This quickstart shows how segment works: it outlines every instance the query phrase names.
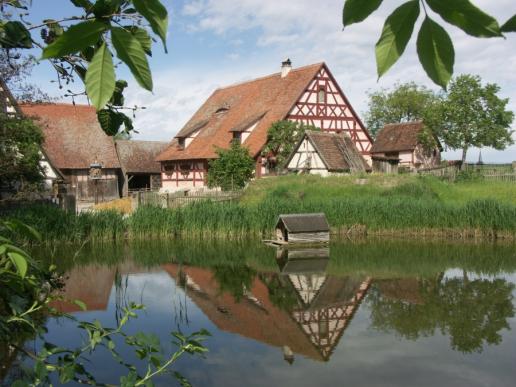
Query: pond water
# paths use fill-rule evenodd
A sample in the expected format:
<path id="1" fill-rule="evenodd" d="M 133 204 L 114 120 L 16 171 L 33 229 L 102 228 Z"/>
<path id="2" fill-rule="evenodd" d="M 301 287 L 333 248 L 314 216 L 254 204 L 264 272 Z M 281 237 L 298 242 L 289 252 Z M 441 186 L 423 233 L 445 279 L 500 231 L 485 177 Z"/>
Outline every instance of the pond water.
<path id="1" fill-rule="evenodd" d="M 89 310 L 82 313 L 75 304 L 63 302 L 54 305 L 62 311 L 72 313 L 81 320 L 99 320 L 104 326 L 115 326 L 123 308 L 132 301 L 145 304 L 146 309 L 126 327 L 132 333 L 139 331 L 157 334 L 166 353 L 173 350 L 170 332 L 180 330 L 187 334 L 205 327 L 211 334 L 205 343 L 209 351 L 204 358 L 185 356 L 174 367 L 195 386 L 314 386 L 319 385 L 390 386 L 514 386 L 516 379 L 516 320 L 515 316 L 516 254 L 514 245 L 494 245 L 369 240 L 354 242 L 335 242 L 325 249 L 279 250 L 265 246 L 258 241 L 236 242 L 207 242 L 191 241 L 130 244 L 75 248 L 69 246 L 35 253 L 67 272 L 65 298 L 84 300 Z M 47 341 L 68 347 L 79 346 L 84 338 L 78 334 L 74 322 L 60 318 L 47 320 Z M 100 380 L 117 384 L 121 371 L 104 351 L 90 358 L 89 367 Z M 156 385 L 178 385 L 173 376 L 164 375 L 155 380 Z M 134 355 L 121 349 L 125 358 L 134 362 Z"/>

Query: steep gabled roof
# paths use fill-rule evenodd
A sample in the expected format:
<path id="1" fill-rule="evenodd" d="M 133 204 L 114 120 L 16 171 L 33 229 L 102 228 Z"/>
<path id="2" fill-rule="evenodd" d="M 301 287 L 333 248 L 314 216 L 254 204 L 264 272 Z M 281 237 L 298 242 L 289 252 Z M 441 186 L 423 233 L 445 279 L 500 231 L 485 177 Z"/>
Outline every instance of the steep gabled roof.
<path id="1" fill-rule="evenodd" d="M 309 213 L 307 214 L 280 214 L 277 223 L 278 226 L 281 222 L 290 233 L 313 232 L 329 232 L 329 225 L 327 221 L 326 217 L 324 213 Z"/>
<path id="2" fill-rule="evenodd" d="M 188 147 L 181 149 L 176 138 L 169 146 L 157 159 L 157 161 L 191 159 L 208 159 L 217 157 L 215 152 L 216 148 L 228 148 L 233 135 L 231 131 L 237 128 L 243 128 L 247 124 L 260 117 L 257 125 L 243 144 L 249 148 L 251 155 L 256 156 L 260 152 L 267 139 L 267 130 L 273 122 L 284 119 L 312 80 L 325 64 L 319 63 L 291 70 L 283 79 L 279 73 L 219 89 L 215 91 L 186 124 L 176 137 L 185 137 L 200 128 L 200 132 Z"/>
<path id="3" fill-rule="evenodd" d="M 424 126 L 422 121 L 414 121 L 412 122 L 387 124 L 378 134 L 371 150 L 371 153 L 407 151 L 413 151 L 419 143 L 418 138 L 419 133 L 423 130 Z"/>
<path id="4" fill-rule="evenodd" d="M 167 146 L 169 142 L 129 140 L 116 140 L 116 149 L 119 157 L 120 163 L 125 173 L 160 173 L 160 164 L 155 159 Z"/>
<path id="5" fill-rule="evenodd" d="M 364 172 L 370 168 L 364 159 L 360 154 L 350 137 L 344 134 L 338 134 L 329 132 L 315 131 L 306 131 L 304 136 L 287 162 L 287 166 L 290 161 L 299 147 L 304 138 L 308 139 L 314 147 L 321 158 L 329 172 L 340 172 L 344 171 L 359 172 Z"/>
<path id="6" fill-rule="evenodd" d="M 35 104 L 22 104 L 21 109 L 26 116 L 34 118 L 44 133 L 45 139 L 43 146 L 46 154 L 54 166 L 60 169 L 84 169 L 89 168 L 90 164 L 96 161 L 100 162 L 104 168 L 121 168 L 117 155 L 113 139 L 102 130 L 97 120 L 95 109 L 91 106 L 54 103 L 37 103 Z"/>

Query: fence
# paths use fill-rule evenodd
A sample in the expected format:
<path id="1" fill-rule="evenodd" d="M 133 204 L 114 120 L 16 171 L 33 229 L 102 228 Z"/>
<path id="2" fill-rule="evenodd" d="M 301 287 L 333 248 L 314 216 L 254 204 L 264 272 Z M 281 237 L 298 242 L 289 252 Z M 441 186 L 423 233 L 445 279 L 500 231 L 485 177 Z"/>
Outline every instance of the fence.
<path id="1" fill-rule="evenodd" d="M 422 169 L 417 172 L 421 175 L 428 175 L 437 177 L 441 179 L 451 181 L 455 181 L 458 171 L 458 167 L 454 165 L 450 166 L 442 167 Z"/>
<path id="2" fill-rule="evenodd" d="M 516 182 L 516 169 L 514 164 L 485 164 L 481 165 L 473 164 L 465 164 L 463 170 L 477 174 L 482 178 L 488 181 L 493 181 Z M 459 166 L 457 165 L 425 169 L 418 170 L 418 174 L 435 176 L 444 180 L 455 181 L 459 172 Z"/>
<path id="3" fill-rule="evenodd" d="M 172 193 L 144 192 L 140 191 L 132 194 L 133 199 L 137 206 L 144 205 L 149 205 L 167 208 L 175 208 L 187 205 L 196 202 L 205 200 L 218 201 L 230 201 L 235 200 L 241 197 L 243 191 L 188 191 Z"/>

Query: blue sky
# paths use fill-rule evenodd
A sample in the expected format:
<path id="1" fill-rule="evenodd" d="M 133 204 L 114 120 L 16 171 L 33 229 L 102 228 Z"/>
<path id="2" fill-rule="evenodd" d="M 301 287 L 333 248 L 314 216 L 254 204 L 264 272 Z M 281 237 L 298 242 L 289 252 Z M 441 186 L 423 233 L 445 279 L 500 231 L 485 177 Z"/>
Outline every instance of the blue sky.
<path id="1" fill-rule="evenodd" d="M 326 62 L 357 112 L 362 116 L 367 107 L 367 91 L 390 87 L 397 82 L 414 81 L 436 89 L 426 77 L 417 60 L 414 36 L 401 60 L 381 79 L 377 82 L 374 47 L 386 17 L 402 0 L 388 0 L 367 20 L 342 31 L 341 16 L 343 0 L 238 0 L 163 0 L 171 16 L 168 40 L 169 53 L 165 54 L 159 42 L 155 44 L 150 62 L 154 78 L 154 92 L 150 93 L 138 88 L 125 68 L 119 73 L 131 83 L 125 95 L 128 105 L 146 106 L 137 115 L 135 122 L 139 139 L 169 140 L 217 87 L 277 72 L 283 59 L 290 56 L 294 67 L 322 61 Z M 456 53 L 455 74 L 468 73 L 479 74 L 485 81 L 498 83 L 501 87 L 501 96 L 510 98 L 510 110 L 516 110 L 516 33 L 506 39 L 473 39 L 455 27 L 446 27 L 454 40 Z M 33 0 L 33 20 L 76 14 L 76 10 L 68 0 Z M 474 3 L 503 22 L 516 12 L 515 0 L 473 0 Z M 55 78 L 48 63 L 42 63 L 34 73 L 34 82 L 58 98 L 62 93 L 51 80 Z M 483 160 L 487 162 L 508 162 L 516 159 L 516 145 L 502 151 L 482 149 Z M 478 160 L 478 150 L 472 150 L 468 158 L 472 161 Z M 447 152 L 446 158 L 458 158 L 458 152 Z"/>

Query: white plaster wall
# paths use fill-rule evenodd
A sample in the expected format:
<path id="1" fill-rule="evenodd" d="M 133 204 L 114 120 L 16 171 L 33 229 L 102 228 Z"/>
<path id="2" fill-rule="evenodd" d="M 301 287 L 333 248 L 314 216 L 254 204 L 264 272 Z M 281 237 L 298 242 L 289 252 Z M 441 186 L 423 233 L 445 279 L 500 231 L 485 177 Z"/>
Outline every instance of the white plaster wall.
<path id="1" fill-rule="evenodd" d="M 318 154 L 315 149 L 306 137 L 301 143 L 289 164 L 288 163 L 287 169 L 291 169 L 296 170 L 309 168 L 310 170 L 314 169 L 319 170 L 327 170 L 322 160 Z"/>
<path id="2" fill-rule="evenodd" d="M 399 152 L 400 165 L 401 164 L 412 164 L 412 152 L 410 151 L 406 151 L 404 152 Z"/>

